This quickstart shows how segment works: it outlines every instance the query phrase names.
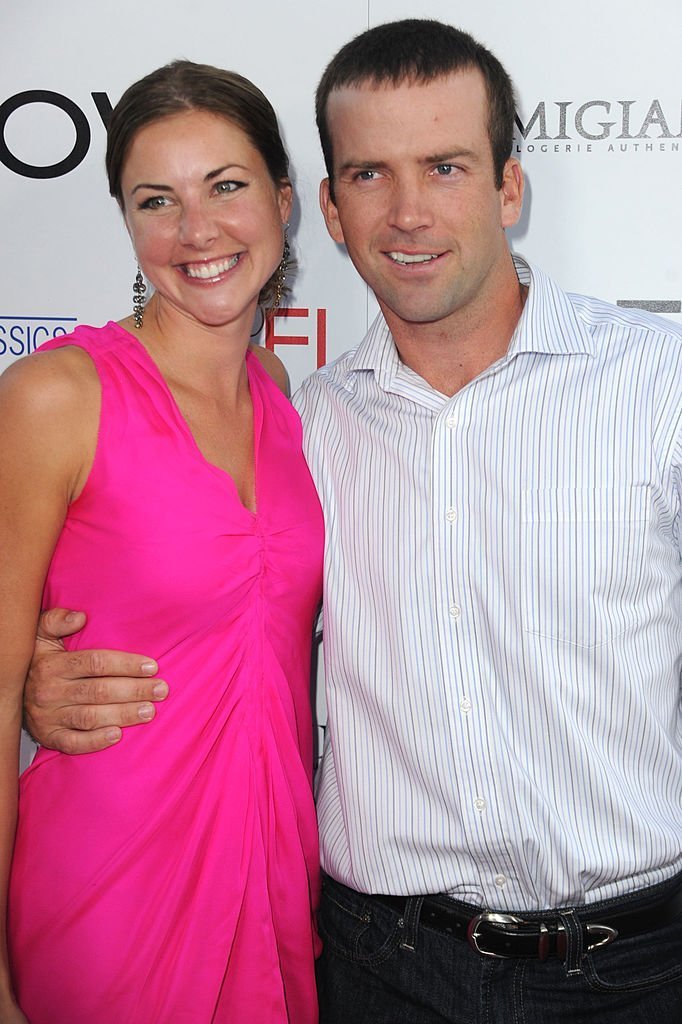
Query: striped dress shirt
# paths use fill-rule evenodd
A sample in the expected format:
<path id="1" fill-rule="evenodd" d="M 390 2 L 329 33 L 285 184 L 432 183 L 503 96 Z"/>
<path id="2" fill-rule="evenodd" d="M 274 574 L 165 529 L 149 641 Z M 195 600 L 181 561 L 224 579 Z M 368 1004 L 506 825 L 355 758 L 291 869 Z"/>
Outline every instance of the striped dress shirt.
<path id="1" fill-rule="evenodd" d="M 306 380 L 295 401 L 304 422 L 307 458 L 321 498 L 326 520 L 324 643 L 328 722 L 317 796 L 324 869 L 358 891 L 400 894 L 444 893 L 495 909 L 539 909 L 599 900 L 657 883 L 682 869 L 682 331 L 669 321 L 564 292 L 546 276 L 515 256 L 518 278 L 530 287 L 525 307 L 505 356 L 449 399 L 401 363 L 384 319 L 377 318 L 361 345 Z"/>

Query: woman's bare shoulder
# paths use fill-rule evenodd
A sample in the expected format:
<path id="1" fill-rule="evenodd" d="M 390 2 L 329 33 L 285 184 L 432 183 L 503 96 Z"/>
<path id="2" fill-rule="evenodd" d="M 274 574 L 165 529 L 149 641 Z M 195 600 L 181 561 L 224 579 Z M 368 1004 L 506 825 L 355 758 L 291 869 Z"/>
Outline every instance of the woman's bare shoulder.
<path id="1" fill-rule="evenodd" d="M 272 352 L 263 346 L 251 344 L 248 348 L 259 361 L 267 373 L 277 385 L 286 397 L 290 397 L 290 387 L 288 373 L 282 361 Z"/>
<path id="2" fill-rule="evenodd" d="M 73 345 L 59 349 L 36 352 L 13 363 L 0 376 L 0 407 L 5 447 L 20 464 L 22 460 L 35 471 L 59 472 L 70 481 L 72 494 L 77 492 L 91 462 L 97 435 L 101 400 L 99 380 L 96 369 L 86 352 Z"/>
<path id="3" fill-rule="evenodd" d="M 90 395 L 96 400 L 99 390 L 99 379 L 93 362 L 84 350 L 76 346 L 65 346 L 58 349 L 35 352 L 11 364 L 0 376 L 0 401 L 19 406 L 34 415 L 54 413 L 59 414 L 67 413 L 71 409 L 77 410 Z"/>

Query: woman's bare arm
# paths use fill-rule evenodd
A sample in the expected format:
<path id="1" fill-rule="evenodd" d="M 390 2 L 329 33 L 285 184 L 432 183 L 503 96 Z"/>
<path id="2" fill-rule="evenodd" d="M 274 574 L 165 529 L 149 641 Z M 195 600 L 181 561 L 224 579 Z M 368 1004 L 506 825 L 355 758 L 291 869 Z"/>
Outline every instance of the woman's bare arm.
<path id="1" fill-rule="evenodd" d="M 0 449 L 0 649 L 3 653 L 0 673 L 0 922 L 5 920 L 7 886 L 15 833 L 18 762 L 23 683 L 31 656 L 46 572 L 70 502 L 85 483 L 94 452 L 99 411 L 99 384 L 91 361 L 80 351 L 68 349 L 34 355 L 11 366 L 0 378 L 0 420 L 3 424 L 3 444 Z M 4 925 L 0 934 L 0 1022 L 24 1020 L 12 1002 Z"/>

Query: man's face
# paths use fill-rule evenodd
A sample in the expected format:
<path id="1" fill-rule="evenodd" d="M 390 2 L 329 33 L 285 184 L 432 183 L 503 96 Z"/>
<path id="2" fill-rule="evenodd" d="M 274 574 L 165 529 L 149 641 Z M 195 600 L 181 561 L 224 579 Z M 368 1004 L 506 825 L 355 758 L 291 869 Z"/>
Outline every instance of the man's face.
<path id="1" fill-rule="evenodd" d="M 495 290 L 503 267 L 509 270 L 509 253 L 503 229 L 515 223 L 520 215 L 523 184 L 520 167 L 514 159 L 507 162 L 502 189 L 496 189 L 488 127 L 488 105 L 484 82 L 477 69 L 453 73 L 428 83 L 406 82 L 397 86 L 365 85 L 333 91 L 328 100 L 328 118 L 333 146 L 335 202 L 330 199 L 328 180 L 321 183 L 321 205 L 332 239 L 344 243 L 358 272 L 374 291 L 396 340 L 407 331 L 413 334 L 427 324 L 446 327 L 453 316 L 465 324 L 467 312 L 479 320 Z"/>

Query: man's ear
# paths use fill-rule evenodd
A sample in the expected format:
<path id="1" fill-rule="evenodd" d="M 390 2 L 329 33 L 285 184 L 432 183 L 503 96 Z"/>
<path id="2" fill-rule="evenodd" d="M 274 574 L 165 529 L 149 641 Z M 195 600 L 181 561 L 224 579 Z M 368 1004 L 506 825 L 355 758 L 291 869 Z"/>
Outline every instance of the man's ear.
<path id="1" fill-rule="evenodd" d="M 524 188 L 524 175 L 519 161 L 514 158 L 509 158 L 504 166 L 502 186 L 500 192 L 501 226 L 505 228 L 510 227 L 517 223 L 521 214 L 522 208 Z"/>
<path id="2" fill-rule="evenodd" d="M 333 240 L 338 243 L 344 243 L 345 241 L 336 206 L 331 197 L 330 183 L 328 178 L 324 178 L 320 184 L 319 195 L 320 207 L 323 214 L 328 232 Z"/>

